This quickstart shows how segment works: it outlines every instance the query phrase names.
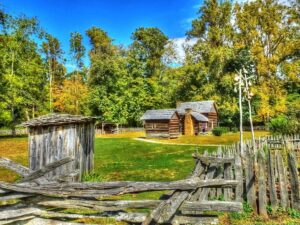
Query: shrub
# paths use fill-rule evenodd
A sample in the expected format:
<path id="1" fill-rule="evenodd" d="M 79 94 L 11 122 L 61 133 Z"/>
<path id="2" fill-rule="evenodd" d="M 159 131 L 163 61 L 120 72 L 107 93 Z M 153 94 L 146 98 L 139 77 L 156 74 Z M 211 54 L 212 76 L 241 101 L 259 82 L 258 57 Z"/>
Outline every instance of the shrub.
<path id="1" fill-rule="evenodd" d="M 212 134 L 215 136 L 221 136 L 223 133 L 223 129 L 221 127 L 217 127 L 212 130 Z"/>
<path id="2" fill-rule="evenodd" d="M 298 121 L 295 119 L 287 117 L 283 115 L 282 115 L 280 116 L 279 116 L 270 120 L 269 124 L 269 128 L 272 133 L 277 134 L 288 134 L 297 133 L 299 130 L 299 121 Z"/>

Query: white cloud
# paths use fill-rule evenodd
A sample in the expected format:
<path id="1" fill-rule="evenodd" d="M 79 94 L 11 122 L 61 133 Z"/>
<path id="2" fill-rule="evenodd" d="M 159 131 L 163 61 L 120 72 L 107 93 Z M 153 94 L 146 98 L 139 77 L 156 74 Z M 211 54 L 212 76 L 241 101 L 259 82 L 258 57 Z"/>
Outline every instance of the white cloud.
<path id="1" fill-rule="evenodd" d="M 182 38 L 177 38 L 171 39 L 171 41 L 175 50 L 176 56 L 178 63 L 183 63 L 185 58 L 185 48 L 193 45 L 196 44 L 197 40 L 196 38 L 188 39 L 185 37 L 180 37 Z"/>

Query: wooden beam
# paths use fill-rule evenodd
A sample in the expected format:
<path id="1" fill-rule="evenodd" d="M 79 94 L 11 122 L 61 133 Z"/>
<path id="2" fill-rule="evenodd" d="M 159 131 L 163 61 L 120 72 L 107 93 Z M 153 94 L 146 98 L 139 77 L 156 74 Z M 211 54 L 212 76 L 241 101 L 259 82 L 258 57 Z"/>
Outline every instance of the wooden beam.
<path id="1" fill-rule="evenodd" d="M 74 161 L 74 159 L 70 157 L 67 157 L 60 160 L 48 164 L 44 167 L 29 174 L 25 177 L 19 182 L 28 182 L 34 180 L 43 176 L 49 172 L 61 166 L 70 162 Z"/>
<path id="2" fill-rule="evenodd" d="M 203 214 L 203 212 L 209 211 L 228 212 L 241 212 L 243 207 L 241 202 L 227 201 L 207 201 L 193 202 L 187 201 L 183 203 L 183 204 L 180 208 L 181 213 L 184 214 L 194 215 Z"/>
<path id="3" fill-rule="evenodd" d="M 32 171 L 28 168 L 9 159 L 0 157 L 0 167 L 6 167 L 4 168 L 9 169 L 17 173 L 23 177 L 24 177 L 30 174 Z"/>
<path id="4" fill-rule="evenodd" d="M 193 153 L 193 157 L 200 160 L 203 164 L 208 165 L 213 163 L 216 164 L 230 164 L 234 163 L 235 159 L 236 158 L 225 158 L 221 157 L 205 156 L 201 156 L 194 154 Z"/>

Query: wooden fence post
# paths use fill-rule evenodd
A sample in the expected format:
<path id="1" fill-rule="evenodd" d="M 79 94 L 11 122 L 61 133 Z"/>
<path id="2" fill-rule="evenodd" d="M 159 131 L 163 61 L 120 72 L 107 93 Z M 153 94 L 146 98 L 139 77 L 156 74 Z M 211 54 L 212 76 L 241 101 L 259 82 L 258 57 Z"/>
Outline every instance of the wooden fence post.
<path id="1" fill-rule="evenodd" d="M 273 156 L 271 150 L 269 150 L 268 153 L 268 164 L 267 162 L 268 168 L 268 176 L 269 188 L 270 202 L 273 208 L 274 207 L 276 209 L 278 205 L 277 196 L 275 180 L 276 178 L 275 179 L 274 166 L 275 168 L 274 161 L 274 154 Z"/>
<path id="2" fill-rule="evenodd" d="M 288 193 L 286 177 L 287 174 L 284 166 L 283 159 L 281 153 L 282 152 L 276 151 L 276 156 L 278 175 L 279 180 L 280 198 L 280 203 L 283 208 L 287 208 L 288 206 Z"/>
<path id="3" fill-rule="evenodd" d="M 267 204 L 266 187 L 266 185 L 265 180 L 266 182 L 265 175 L 265 160 L 261 149 L 258 153 L 257 162 L 258 160 L 258 193 L 258 201 L 259 207 L 258 207 L 260 215 L 267 218 L 268 216 L 266 208 Z"/>
<path id="4" fill-rule="evenodd" d="M 299 183 L 298 170 L 297 172 L 298 166 L 297 168 L 297 163 L 295 155 L 291 152 L 289 152 L 288 155 L 289 174 L 289 175 L 291 186 L 291 198 L 292 196 L 291 204 L 292 208 L 294 208 L 300 210 L 300 196 Z"/>

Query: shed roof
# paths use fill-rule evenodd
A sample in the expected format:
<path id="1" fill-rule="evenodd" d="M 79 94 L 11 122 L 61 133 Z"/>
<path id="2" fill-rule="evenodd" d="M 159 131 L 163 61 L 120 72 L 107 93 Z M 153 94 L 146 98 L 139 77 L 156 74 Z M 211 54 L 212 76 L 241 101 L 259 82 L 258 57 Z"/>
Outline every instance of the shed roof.
<path id="1" fill-rule="evenodd" d="M 206 101 L 201 101 L 191 102 L 187 102 L 181 103 L 177 109 L 178 109 L 179 113 L 182 113 L 182 111 L 189 108 L 193 110 L 194 111 L 202 113 L 208 113 L 212 111 L 215 106 L 215 102 L 212 100 L 208 100 Z"/>
<path id="2" fill-rule="evenodd" d="M 77 115 L 63 114 L 57 114 L 53 113 L 55 114 L 50 114 L 39 117 L 23 123 L 22 125 L 29 127 L 43 126 L 54 125 L 68 124 L 77 123 L 94 122 L 96 118 L 92 117 L 82 116 Z"/>
<path id="3" fill-rule="evenodd" d="M 161 109 L 159 110 L 147 110 L 141 118 L 141 120 L 170 120 L 176 111 L 175 109 Z"/>

